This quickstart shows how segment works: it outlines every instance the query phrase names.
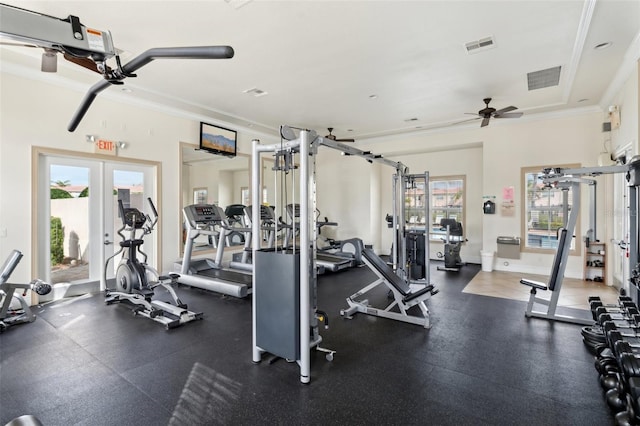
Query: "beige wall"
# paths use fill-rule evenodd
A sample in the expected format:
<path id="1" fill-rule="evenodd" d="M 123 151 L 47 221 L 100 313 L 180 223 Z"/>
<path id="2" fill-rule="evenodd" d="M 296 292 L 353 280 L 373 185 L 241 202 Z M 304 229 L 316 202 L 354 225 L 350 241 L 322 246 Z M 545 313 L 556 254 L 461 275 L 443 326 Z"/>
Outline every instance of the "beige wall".
<path id="1" fill-rule="evenodd" d="M 180 141 L 197 144 L 199 132 L 199 119 L 186 119 L 151 109 L 116 102 L 101 94 L 96 99 L 82 122 L 73 134 L 66 130 L 67 125 L 85 93 L 2 72 L 0 76 L 0 234 L 0 256 L 5 256 L 11 249 L 19 249 L 26 256 L 11 277 L 16 280 L 30 280 L 32 275 L 31 263 L 36 260 L 32 244 L 31 224 L 33 220 L 31 205 L 32 182 L 31 159 L 32 145 L 89 153 L 93 153 L 93 145 L 85 143 L 85 135 L 93 134 L 109 140 L 130 142 L 128 147 L 120 156 L 162 162 L 161 189 L 159 211 L 162 222 L 162 248 L 160 270 L 167 271 L 171 269 L 174 260 L 180 257 L 180 239 L 181 219 L 179 206 L 181 190 L 180 185 Z M 252 139 L 256 138 L 266 140 L 267 136 L 239 130 L 239 151 L 249 153 Z"/>
<path id="2" fill-rule="evenodd" d="M 25 252 L 26 258 L 14 274 L 15 279 L 31 279 L 30 264 L 32 260 L 31 209 L 31 146 L 40 146 L 92 153 L 94 147 L 84 141 L 86 134 L 94 134 L 107 139 L 128 141 L 130 147 L 121 156 L 162 162 L 160 213 L 162 217 L 163 242 L 160 269 L 167 270 L 180 255 L 180 155 L 180 142 L 197 143 L 199 118 L 188 119 L 159 111 L 117 102 L 100 95 L 75 133 L 68 133 L 65 127 L 84 94 L 78 91 L 20 77 L 13 74 L 0 73 L 0 110 L 0 254 L 15 248 Z M 463 127 L 359 141 L 358 146 L 407 163 L 413 172 L 429 171 L 433 175 L 463 174 L 467 176 L 467 235 L 469 239 L 463 250 L 464 260 L 479 262 L 479 249 L 495 251 L 497 235 L 521 235 L 520 171 L 522 167 L 577 162 L 589 167 L 597 164 L 605 136 L 600 129 L 607 115 L 595 107 L 561 114 L 526 116 L 518 120 L 495 121 L 487 128 Z M 390 210 L 390 184 L 392 171 L 383 165 L 370 164 L 359 158 L 342 156 L 328 149 L 322 149 L 317 158 L 317 201 L 322 214 L 340 225 L 330 236 L 341 238 L 359 236 L 379 250 L 387 251 L 390 243 L 390 234 L 383 215 Z M 614 145 L 633 141 L 637 153 L 638 137 L 638 68 L 615 97 L 621 106 L 622 126 L 612 137 Z M 488 216 L 481 213 L 482 195 L 496 195 L 499 203 L 503 186 L 515 187 L 516 213 L 514 217 Z M 497 264 L 497 269 L 546 274 L 553 255 L 524 253 L 521 259 Z M 251 139 L 258 138 L 267 144 L 277 141 L 273 136 L 253 134 L 248 130 L 239 130 L 239 152 L 250 153 Z M 571 258 L 567 276 L 581 276 L 582 258 Z M 232 203 L 239 194 L 239 177 L 233 177 Z M 198 186 L 203 176 L 194 176 L 192 172 L 188 177 L 190 186 Z M 582 221 L 581 235 L 586 229 L 586 221 Z"/>
<path id="3" fill-rule="evenodd" d="M 507 122 L 495 122 L 486 128 L 472 127 L 451 130 L 427 132 L 361 141 L 371 152 L 384 154 L 386 158 L 401 161 L 410 167 L 412 174 L 427 171 L 433 176 L 465 175 L 467 184 L 466 235 L 469 240 L 462 249 L 463 260 L 480 264 L 480 250 L 496 251 L 497 236 L 521 236 L 520 172 L 522 167 L 570 163 L 580 163 L 585 166 L 595 166 L 602 147 L 603 136 L 601 132 L 602 112 L 593 108 L 575 111 L 571 114 L 525 117 Z M 337 201 L 356 206 L 371 205 L 370 200 L 363 200 L 364 194 L 369 194 L 368 182 L 372 179 L 367 175 L 372 166 L 359 158 L 341 158 L 335 155 L 322 160 L 319 170 L 330 169 L 328 183 L 318 178 L 318 199 L 337 187 L 341 188 Z M 381 190 L 377 224 L 380 238 L 369 242 L 384 252 L 388 251 L 392 237 L 384 221 L 384 214 L 391 211 L 391 176 L 394 171 L 381 165 L 378 169 Z M 524 253 L 520 260 L 498 259 L 495 269 L 546 274 L 553 255 Z M 504 186 L 513 186 L 515 190 L 516 209 L 514 217 L 501 216 L 499 208 L 496 215 L 484 215 L 481 209 L 483 195 L 494 195 L 500 204 L 502 191 Z M 341 223 L 350 223 L 357 235 L 369 235 L 369 216 L 355 219 L 346 218 L 343 214 L 334 218 Z M 582 277 L 582 258 L 571 258 L 567 271 L 568 276 Z M 432 247 L 432 258 L 440 246 L 435 243 Z M 583 221 L 579 234 L 586 232 L 586 221 Z M 342 175 L 341 184 L 336 180 L 338 175 Z M 583 210 L 589 205 L 585 199 Z"/>

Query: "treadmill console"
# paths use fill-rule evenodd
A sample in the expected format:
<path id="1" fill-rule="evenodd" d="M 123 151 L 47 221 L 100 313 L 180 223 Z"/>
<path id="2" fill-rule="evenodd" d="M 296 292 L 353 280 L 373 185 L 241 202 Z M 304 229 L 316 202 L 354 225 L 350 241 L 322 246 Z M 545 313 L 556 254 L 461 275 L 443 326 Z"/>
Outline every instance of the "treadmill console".
<path id="1" fill-rule="evenodd" d="M 184 207 L 183 211 L 186 218 L 191 225 L 195 227 L 198 224 L 202 224 L 222 221 L 221 208 L 215 205 L 203 204 L 196 204 Z"/>

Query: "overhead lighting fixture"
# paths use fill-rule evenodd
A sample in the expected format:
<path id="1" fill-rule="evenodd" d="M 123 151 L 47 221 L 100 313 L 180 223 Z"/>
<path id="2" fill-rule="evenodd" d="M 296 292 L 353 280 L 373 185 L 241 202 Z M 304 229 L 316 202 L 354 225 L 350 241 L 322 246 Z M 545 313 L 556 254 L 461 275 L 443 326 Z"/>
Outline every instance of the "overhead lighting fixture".
<path id="1" fill-rule="evenodd" d="M 598 44 L 593 48 L 596 50 L 603 50 L 609 48 L 612 44 L 612 42 L 606 42 Z"/>
<path id="2" fill-rule="evenodd" d="M 94 143 L 96 142 L 98 137 L 95 135 L 86 135 L 86 142 L 89 143 Z"/>
<path id="3" fill-rule="evenodd" d="M 261 89 L 255 88 L 248 89 L 244 91 L 243 92 L 243 93 L 252 95 L 255 97 L 260 97 L 264 96 L 268 94 L 269 93 Z"/>

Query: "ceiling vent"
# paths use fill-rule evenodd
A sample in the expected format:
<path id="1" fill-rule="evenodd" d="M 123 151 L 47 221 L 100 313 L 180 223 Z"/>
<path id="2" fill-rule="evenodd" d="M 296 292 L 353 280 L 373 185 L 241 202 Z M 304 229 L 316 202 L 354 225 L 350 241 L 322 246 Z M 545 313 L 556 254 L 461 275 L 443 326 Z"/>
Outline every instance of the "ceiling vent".
<path id="1" fill-rule="evenodd" d="M 265 91 L 257 88 L 251 88 L 253 89 L 248 89 L 243 92 L 244 93 L 252 95 L 255 97 L 260 97 L 264 96 L 268 94 L 269 93 Z"/>
<path id="2" fill-rule="evenodd" d="M 480 39 L 472 41 L 465 44 L 465 48 L 468 54 L 478 53 L 482 51 L 490 49 L 496 47 L 492 36 L 491 36 Z"/>
<path id="3" fill-rule="evenodd" d="M 561 66 L 551 68 L 547 69 L 529 73 L 527 74 L 528 86 L 529 91 L 548 87 L 557 86 L 559 83 L 561 68 Z"/>

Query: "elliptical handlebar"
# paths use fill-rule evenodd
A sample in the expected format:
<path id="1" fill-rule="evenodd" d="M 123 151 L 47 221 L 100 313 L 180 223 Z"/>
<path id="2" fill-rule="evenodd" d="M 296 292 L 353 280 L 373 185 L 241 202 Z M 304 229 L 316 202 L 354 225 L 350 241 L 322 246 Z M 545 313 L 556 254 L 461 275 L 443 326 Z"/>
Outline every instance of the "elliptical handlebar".
<path id="1" fill-rule="evenodd" d="M 158 221 L 159 217 L 157 210 L 151 198 L 149 196 L 147 199 L 149 205 L 150 205 L 153 215 L 153 221 L 147 214 L 147 218 L 150 223 L 150 225 L 146 228 L 145 233 L 145 234 L 149 234 L 154 228 Z"/>
<path id="2" fill-rule="evenodd" d="M 126 241 L 126 238 L 122 232 L 124 231 L 126 227 L 126 223 L 124 219 L 125 217 L 124 209 L 123 204 L 121 200 L 118 200 L 118 209 L 122 223 L 122 227 L 117 230 L 117 234 L 120 236 L 122 241 Z"/>
<path id="3" fill-rule="evenodd" d="M 121 199 L 118 199 L 118 209 L 122 225 L 116 232 L 121 237 L 120 249 L 111 256 L 106 259 L 103 274 L 105 284 L 107 281 L 107 269 L 110 261 L 124 251 L 126 245 L 125 241 L 132 241 L 137 239 L 136 234 L 137 229 L 143 229 L 143 235 L 147 235 L 151 233 L 158 221 L 158 215 L 157 210 L 150 197 L 147 200 L 154 215 L 154 220 L 150 216 L 141 212 L 136 208 L 125 208 Z M 147 256 L 138 246 L 138 251 L 144 258 L 144 262 L 146 263 Z M 130 226 L 130 235 L 128 239 L 123 232 Z"/>

